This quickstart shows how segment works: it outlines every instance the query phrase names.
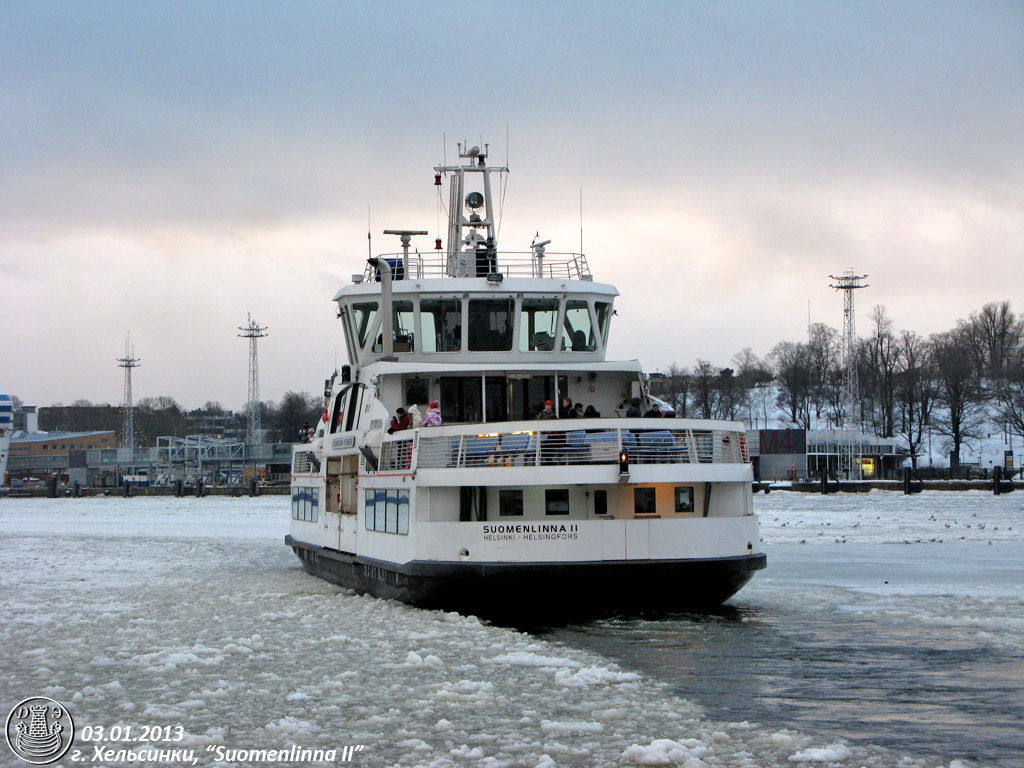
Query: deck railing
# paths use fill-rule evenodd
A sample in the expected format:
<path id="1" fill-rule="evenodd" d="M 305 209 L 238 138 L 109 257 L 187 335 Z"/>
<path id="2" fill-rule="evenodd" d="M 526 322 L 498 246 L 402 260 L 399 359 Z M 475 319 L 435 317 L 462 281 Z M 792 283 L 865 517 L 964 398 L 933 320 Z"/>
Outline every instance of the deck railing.
<path id="1" fill-rule="evenodd" d="M 502 251 L 497 254 L 493 264 L 483 263 L 479 269 L 475 263 L 469 263 L 469 276 L 484 277 L 488 274 L 496 272 L 508 277 L 535 277 L 590 280 L 591 276 L 585 255 L 578 253 L 545 253 L 542 259 L 538 260 L 533 252 L 516 252 Z M 387 260 L 391 267 L 394 280 L 454 277 L 450 274 L 446 252 L 431 252 L 427 254 L 409 253 L 407 269 L 403 264 L 403 253 L 380 254 L 380 258 Z M 379 280 L 378 268 L 367 265 L 364 272 L 364 281 L 371 282 Z M 471 260 L 476 254 L 468 254 Z"/>
<path id="2" fill-rule="evenodd" d="M 379 464 L 380 471 L 411 471 L 415 469 L 465 469 L 491 467 L 529 467 L 610 464 L 618 463 L 624 450 L 629 464 L 750 463 L 744 433 L 733 430 L 707 429 L 586 429 L 534 430 L 473 434 L 448 434 L 434 436 L 435 430 L 429 428 L 391 435 L 383 444 Z"/>

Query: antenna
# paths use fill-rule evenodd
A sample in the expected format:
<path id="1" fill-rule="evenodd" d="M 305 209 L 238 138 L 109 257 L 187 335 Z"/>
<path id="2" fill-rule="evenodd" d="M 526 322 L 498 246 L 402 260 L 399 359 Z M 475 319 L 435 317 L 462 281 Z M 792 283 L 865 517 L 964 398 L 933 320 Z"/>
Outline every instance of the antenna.
<path id="1" fill-rule="evenodd" d="M 579 203 L 580 225 L 580 252 L 581 256 L 584 252 L 583 245 L 583 204 L 582 187 L 579 190 Z"/>
<path id="2" fill-rule="evenodd" d="M 852 269 L 839 276 L 828 276 L 836 282 L 828 286 L 844 293 L 844 317 L 842 341 L 844 356 L 844 370 L 842 386 L 842 399 L 844 406 L 840 419 L 841 427 L 847 431 L 856 430 L 860 427 L 857 415 L 859 403 L 859 386 L 857 368 L 857 358 L 854 301 L 854 290 L 869 286 L 860 282 L 868 275 L 855 275 Z M 846 435 L 849 439 L 840 441 L 840 469 L 849 471 L 847 477 L 851 479 L 860 479 L 861 468 L 860 455 L 860 442 L 851 434 Z"/>
<path id="3" fill-rule="evenodd" d="M 130 332 L 126 339 L 124 358 L 117 359 L 119 367 L 125 369 L 124 394 L 122 427 L 121 446 L 125 448 L 134 449 L 135 445 L 132 382 L 132 370 L 140 365 L 140 360 L 134 356 L 134 349 L 130 344 Z"/>
<path id="4" fill-rule="evenodd" d="M 367 233 L 368 241 L 368 259 L 372 258 L 372 239 L 371 214 L 371 210 L 369 205 L 368 207 L 368 235 Z"/>
<path id="5" fill-rule="evenodd" d="M 242 332 L 237 336 L 250 339 L 249 372 L 249 378 L 247 412 L 247 430 L 246 441 L 247 445 L 255 445 L 262 442 L 263 438 L 260 420 L 258 353 L 257 345 L 258 339 L 268 335 L 264 332 L 268 328 L 260 327 L 252 318 L 249 313 L 247 326 L 237 328 Z"/>

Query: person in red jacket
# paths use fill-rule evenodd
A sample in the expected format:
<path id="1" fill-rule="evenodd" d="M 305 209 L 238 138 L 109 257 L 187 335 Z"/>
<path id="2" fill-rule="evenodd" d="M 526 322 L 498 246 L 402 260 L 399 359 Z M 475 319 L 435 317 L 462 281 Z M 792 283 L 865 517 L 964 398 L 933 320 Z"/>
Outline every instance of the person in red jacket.
<path id="1" fill-rule="evenodd" d="M 392 434 L 397 431 L 407 430 L 411 424 L 411 417 L 402 406 L 396 410 L 396 415 L 391 419 L 390 426 L 388 430 L 388 434 Z"/>

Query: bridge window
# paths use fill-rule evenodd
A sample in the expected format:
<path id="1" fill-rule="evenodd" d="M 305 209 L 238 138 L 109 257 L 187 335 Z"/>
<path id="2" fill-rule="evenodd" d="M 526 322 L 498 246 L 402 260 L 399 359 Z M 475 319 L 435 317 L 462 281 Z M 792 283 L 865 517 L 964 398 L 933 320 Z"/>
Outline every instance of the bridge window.
<path id="1" fill-rule="evenodd" d="M 595 305 L 598 329 L 604 346 L 607 346 L 608 340 L 610 322 L 612 315 L 612 307 L 611 303 L 597 301 Z"/>
<path id="2" fill-rule="evenodd" d="M 462 321 L 461 316 L 461 300 L 457 298 L 422 299 L 420 305 L 422 350 L 426 352 L 457 352 L 461 350 Z"/>
<path id="3" fill-rule="evenodd" d="M 406 300 L 393 301 L 393 309 L 392 332 L 394 337 L 393 348 L 394 353 L 414 352 L 414 319 L 413 302 Z M 371 351 L 378 353 L 383 352 L 383 325 Z"/>
<path id="4" fill-rule="evenodd" d="M 557 324 L 559 308 L 559 301 L 555 299 L 523 299 L 520 318 L 519 350 L 523 352 L 534 351 L 553 351 L 557 330 Z"/>
<path id="5" fill-rule="evenodd" d="M 468 305 L 468 320 L 469 340 L 468 344 L 470 351 L 510 351 L 512 347 L 512 338 L 514 311 L 514 301 L 511 297 L 504 299 L 495 299 L 469 300 Z"/>
<path id="6" fill-rule="evenodd" d="M 364 347 L 377 315 L 378 306 L 377 302 L 367 302 L 363 303 L 352 304 L 352 309 L 355 335 L 360 347 Z"/>
<path id="7" fill-rule="evenodd" d="M 566 303 L 565 321 L 563 326 L 562 349 L 574 351 L 595 351 L 596 347 L 594 332 L 587 302 L 583 300 L 574 300 L 570 299 Z"/>

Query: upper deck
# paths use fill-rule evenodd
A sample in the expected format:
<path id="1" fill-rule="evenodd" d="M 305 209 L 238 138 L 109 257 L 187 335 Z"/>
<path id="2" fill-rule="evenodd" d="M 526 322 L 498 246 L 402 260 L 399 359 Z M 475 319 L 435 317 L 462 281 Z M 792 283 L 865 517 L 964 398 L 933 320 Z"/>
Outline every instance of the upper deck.
<path id="1" fill-rule="evenodd" d="M 509 261 L 504 272 L 492 272 L 486 277 L 449 277 L 440 275 L 441 265 L 422 265 L 424 269 L 396 270 L 401 277 L 386 284 L 377 281 L 376 268 L 369 268 L 369 277 L 339 290 L 334 297 L 343 326 L 350 362 L 360 367 L 384 360 L 429 363 L 461 363 L 481 361 L 552 363 L 601 362 L 605 359 L 617 290 L 611 285 L 575 278 L 517 276 L 517 263 Z M 566 260 L 558 270 L 578 269 L 583 260 Z M 381 309 L 390 304 L 390 319 Z"/>
<path id="2" fill-rule="evenodd" d="M 497 240 L 501 207 L 492 195 L 491 175 L 504 179 L 509 169 L 486 165 L 487 149 L 459 145 L 460 165 L 434 167 L 440 207 L 445 207 L 448 216 L 447 245 L 437 236 L 433 249 L 421 254 L 412 238 L 429 234 L 420 230 L 385 230 L 385 234 L 400 236 L 402 251 L 368 259 L 366 268 L 335 294 L 351 363 L 358 368 L 382 361 L 465 363 L 486 360 L 497 362 L 571 363 L 604 360 L 616 292 L 613 286 L 594 282 L 583 253 L 547 253 L 548 240 L 533 239 L 528 251 L 499 251 Z M 443 176 L 450 180 L 450 198 L 446 207 L 441 192 Z"/>

